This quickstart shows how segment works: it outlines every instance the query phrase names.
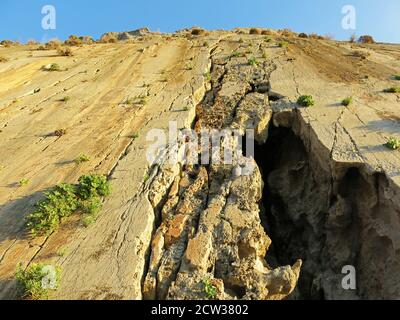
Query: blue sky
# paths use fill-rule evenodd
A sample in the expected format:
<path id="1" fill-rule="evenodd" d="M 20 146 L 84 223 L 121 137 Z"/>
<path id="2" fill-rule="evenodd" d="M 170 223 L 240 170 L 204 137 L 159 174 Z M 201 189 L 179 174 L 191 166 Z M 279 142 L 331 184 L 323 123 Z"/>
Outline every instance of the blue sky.
<path id="1" fill-rule="evenodd" d="M 18 40 L 24 42 L 30 39 L 45 41 L 54 37 L 65 40 L 70 34 L 85 35 L 91 35 L 97 38 L 103 33 L 109 31 L 125 31 L 146 26 L 155 31 L 169 32 L 196 25 L 209 29 L 231 29 L 235 27 L 267 27 L 276 29 L 289 28 L 299 32 L 315 32 L 321 34 L 331 34 L 337 39 L 348 39 L 350 35 L 354 33 L 358 35 L 370 34 L 379 41 L 400 43 L 400 0 L 251 0 L 140 0 L 22 0 L 0 0 L 0 39 Z M 341 10 L 344 5 L 354 5 L 357 15 L 357 30 L 343 30 L 341 26 L 342 15 Z M 56 8 L 57 20 L 57 30 L 43 30 L 41 24 L 43 16 L 41 10 L 44 5 L 52 5 Z"/>

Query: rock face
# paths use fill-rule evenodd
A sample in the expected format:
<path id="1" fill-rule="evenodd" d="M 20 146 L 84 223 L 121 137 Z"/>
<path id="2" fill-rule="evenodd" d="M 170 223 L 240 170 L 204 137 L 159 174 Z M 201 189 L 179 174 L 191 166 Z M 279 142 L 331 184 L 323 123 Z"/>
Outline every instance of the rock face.
<path id="1" fill-rule="evenodd" d="M 383 89 L 395 85 L 391 77 L 400 71 L 399 46 L 354 44 L 300 37 L 287 31 L 259 30 L 251 34 L 249 29 L 204 32 L 195 28 L 168 35 L 151 33 L 147 30 L 104 34 L 103 43 L 72 48 L 75 57 L 57 57 L 45 51 L 34 51 L 28 57 L 24 47 L 0 48 L 0 54 L 9 60 L 0 64 L 0 149 L 0 214 L 0 298 L 17 298 L 13 274 L 18 263 L 44 262 L 59 265 L 62 270 L 61 286 L 51 297 L 61 299 L 177 299 L 396 298 L 400 296 L 398 241 L 400 201 L 398 151 L 390 151 L 383 146 L 389 135 L 399 135 L 397 111 L 399 101 L 396 94 L 381 93 Z M 65 222 L 58 231 L 47 237 L 33 238 L 24 229 L 24 219 L 44 190 L 62 182 L 75 182 L 80 175 L 88 172 L 107 174 L 112 184 L 112 194 L 105 202 L 98 220 L 86 229 L 76 216 Z M 218 138 L 224 150 L 201 146 L 207 157 L 223 158 L 229 146 L 240 148 L 229 163 L 170 161 L 170 152 L 177 150 L 196 159 L 199 155 L 190 153 L 196 144 L 189 135 L 169 143 L 157 154 L 159 162 L 149 163 L 147 153 L 154 129 L 170 134 L 171 122 L 177 129 L 190 128 L 197 134 L 207 131 L 229 132 Z M 357 272 L 357 290 L 347 292 L 341 285 L 344 265 L 353 265 Z M 312 94 L 317 104 L 310 108 L 300 108 L 295 102 L 301 94 Z M 241 145 L 234 134 L 256 140 L 255 158 L 249 153 L 251 142 Z M 90 154 L 91 161 L 78 166 L 72 161 L 81 153 Z M 61 72 L 45 72 L 40 66 L 59 63 Z M 351 53 L 360 47 L 370 55 L 365 59 L 358 58 Z M 341 107 L 340 100 L 353 95 L 353 105 Z M 18 188 L 21 178 L 28 178 L 31 184 Z M 58 137 L 50 134 L 64 128 L 65 135 Z M 280 41 L 288 41 L 288 47 L 278 47 Z M 68 103 L 59 101 L 68 95 Z"/>

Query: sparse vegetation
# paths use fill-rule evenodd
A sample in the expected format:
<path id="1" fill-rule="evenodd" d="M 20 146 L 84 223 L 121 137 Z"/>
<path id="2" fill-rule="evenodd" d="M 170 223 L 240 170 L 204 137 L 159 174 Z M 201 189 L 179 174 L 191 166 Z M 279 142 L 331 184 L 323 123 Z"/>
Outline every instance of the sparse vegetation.
<path id="1" fill-rule="evenodd" d="M 144 184 L 145 183 L 150 179 L 150 176 L 148 172 L 147 171 L 144 175 L 143 180 Z"/>
<path id="2" fill-rule="evenodd" d="M 54 136 L 60 137 L 66 134 L 66 130 L 64 129 L 57 129 L 56 131 L 55 129 Z"/>
<path id="3" fill-rule="evenodd" d="M 235 57 L 239 57 L 243 54 L 239 53 L 241 52 L 236 51 L 232 52 L 233 53 L 229 56 L 230 58 Z"/>
<path id="4" fill-rule="evenodd" d="M 394 137 L 390 137 L 387 142 L 386 144 L 386 148 L 387 147 L 392 150 L 396 150 L 400 148 L 400 139 Z"/>
<path id="5" fill-rule="evenodd" d="M 273 40 L 269 37 L 264 37 L 264 41 L 268 43 L 272 41 Z"/>
<path id="6" fill-rule="evenodd" d="M 254 57 L 250 57 L 252 58 L 249 58 L 247 62 L 248 62 L 249 65 L 253 66 L 257 66 L 259 64 L 258 60 Z"/>
<path id="7" fill-rule="evenodd" d="M 61 269 L 50 265 L 38 264 L 33 264 L 24 270 L 22 264 L 18 264 L 15 275 L 18 285 L 22 292 L 23 297 L 28 299 L 37 300 L 44 299 L 48 298 L 49 292 L 52 290 L 56 290 L 60 281 Z"/>
<path id="8" fill-rule="evenodd" d="M 284 41 L 282 41 L 278 43 L 278 46 L 282 48 L 286 48 L 288 46 L 288 42 Z"/>
<path id="9" fill-rule="evenodd" d="M 383 90 L 385 91 L 383 92 L 388 93 L 400 93 L 400 87 L 391 87 Z"/>
<path id="10" fill-rule="evenodd" d="M 132 135 L 132 139 L 136 140 L 137 139 L 139 138 L 139 134 L 140 133 L 136 132 Z"/>
<path id="11" fill-rule="evenodd" d="M 249 32 L 249 34 L 254 35 L 259 35 L 261 34 L 261 30 L 257 28 L 251 28 Z"/>
<path id="12" fill-rule="evenodd" d="M 49 235 L 57 229 L 64 218 L 68 217 L 77 212 L 82 213 L 85 225 L 88 220 L 93 222 L 101 208 L 101 198 L 110 194 L 110 185 L 105 176 L 95 175 L 84 175 L 79 178 L 78 184 L 62 184 L 55 187 L 52 191 L 45 193 L 45 199 L 37 203 L 35 212 L 28 215 L 27 220 L 27 227 L 35 236 L 40 235 Z"/>
<path id="13" fill-rule="evenodd" d="M 346 97 L 346 98 L 342 100 L 341 104 L 344 106 L 348 106 L 352 104 L 353 100 L 354 99 L 350 96 L 351 97 Z"/>
<path id="14" fill-rule="evenodd" d="M 85 154 L 82 154 L 80 155 L 74 160 L 76 164 L 79 164 L 90 161 L 90 157 L 89 156 Z"/>
<path id="15" fill-rule="evenodd" d="M 203 281 L 204 287 L 204 291 L 208 299 L 215 299 L 217 295 L 217 290 L 215 286 L 211 283 L 210 279 L 206 279 Z"/>
<path id="16" fill-rule="evenodd" d="M 61 257 L 63 257 L 67 254 L 67 250 L 68 251 L 66 247 L 63 247 L 57 250 L 57 255 Z"/>
<path id="17" fill-rule="evenodd" d="M 133 98 L 127 98 L 123 104 L 128 105 L 145 105 L 147 104 L 147 100 L 145 96 L 144 95 L 140 95 Z"/>
<path id="18" fill-rule="evenodd" d="M 78 36 L 74 35 L 71 35 L 64 43 L 65 45 L 72 46 L 79 46 L 83 44 L 82 38 L 81 40 Z"/>
<path id="19" fill-rule="evenodd" d="M 61 70 L 60 66 L 56 63 L 51 63 L 53 64 L 46 65 L 42 67 L 42 70 L 51 72 L 60 71 L 61 71 Z"/>
<path id="20" fill-rule="evenodd" d="M 39 50 L 56 50 L 60 48 L 62 43 L 61 42 L 61 41 L 57 39 L 54 39 L 50 41 L 43 47 L 40 47 Z"/>
<path id="21" fill-rule="evenodd" d="M 209 47 L 209 42 L 207 41 L 206 40 L 203 44 L 204 47 Z"/>
<path id="22" fill-rule="evenodd" d="M 8 61 L 8 59 L 2 56 L 0 56 L 0 63 L 3 63 Z"/>
<path id="23" fill-rule="evenodd" d="M 71 97 L 69 96 L 64 96 L 64 97 L 60 99 L 60 101 L 65 102 L 67 102 L 71 100 Z"/>
<path id="24" fill-rule="evenodd" d="M 28 40 L 26 44 L 29 46 L 32 46 L 40 44 L 36 41 L 37 40 L 31 39 L 29 40 Z"/>
<path id="25" fill-rule="evenodd" d="M 308 38 L 308 35 L 305 33 L 299 33 L 298 37 L 301 38 Z"/>
<path id="26" fill-rule="evenodd" d="M 24 178 L 19 181 L 19 186 L 22 186 L 20 187 L 28 185 L 30 182 L 30 180 L 26 178 Z"/>
<path id="27" fill-rule="evenodd" d="M 396 74 L 395 76 L 394 74 L 394 79 L 396 80 L 400 80 L 400 74 Z"/>
<path id="28" fill-rule="evenodd" d="M 372 36 L 368 35 L 364 35 L 360 37 L 359 36 L 358 42 L 361 43 L 367 44 L 371 44 L 375 43 L 375 42 Z"/>
<path id="29" fill-rule="evenodd" d="M 359 50 L 355 50 L 355 52 L 354 50 L 352 54 L 355 58 L 356 57 L 363 59 L 363 60 L 367 58 L 370 54 L 370 53 L 365 51 Z"/>
<path id="30" fill-rule="evenodd" d="M 57 51 L 57 53 L 61 56 L 69 56 L 67 57 L 73 56 L 73 50 L 72 52 L 71 48 L 67 47 L 60 47 Z"/>
<path id="31" fill-rule="evenodd" d="M 193 70 L 194 66 L 193 68 L 193 63 L 192 62 L 188 62 L 186 65 L 186 70 Z"/>
<path id="32" fill-rule="evenodd" d="M 304 107 L 309 107 L 314 105 L 315 103 L 314 98 L 310 95 L 303 95 L 299 97 L 297 101 L 297 104 Z"/>
<path id="33" fill-rule="evenodd" d="M 212 72 L 208 71 L 203 74 L 203 75 L 205 79 L 207 82 L 211 81 L 211 73 Z"/>
<path id="34" fill-rule="evenodd" d="M 193 30 L 192 28 L 191 34 L 196 36 L 205 35 L 206 31 L 205 33 L 205 30 L 198 28 L 194 28 Z"/>

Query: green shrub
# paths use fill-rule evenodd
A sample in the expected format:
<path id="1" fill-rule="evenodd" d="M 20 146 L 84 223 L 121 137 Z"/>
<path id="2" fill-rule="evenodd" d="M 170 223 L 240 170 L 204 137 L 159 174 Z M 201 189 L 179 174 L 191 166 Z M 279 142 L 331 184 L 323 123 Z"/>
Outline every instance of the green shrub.
<path id="1" fill-rule="evenodd" d="M 204 77 L 207 82 L 211 81 L 211 73 L 212 72 L 208 71 L 206 72 L 205 72 L 203 76 L 204 76 Z"/>
<path id="2" fill-rule="evenodd" d="M 396 150 L 399 149 L 400 145 L 400 140 L 394 137 L 390 137 L 388 140 L 388 142 L 386 144 L 387 147 L 392 150 Z"/>
<path id="3" fill-rule="evenodd" d="M 282 48 L 287 47 L 288 46 L 288 42 L 284 41 L 282 41 L 278 43 L 278 46 Z"/>
<path id="4" fill-rule="evenodd" d="M 59 284 L 61 271 L 59 267 L 48 266 L 41 264 L 33 264 L 29 266 L 25 271 L 20 263 L 16 269 L 15 277 L 18 283 L 19 288 L 23 290 L 23 297 L 26 298 L 35 300 L 44 299 L 48 298 L 48 295 L 51 290 L 56 290 Z M 51 279 L 51 272 L 54 272 L 54 277 L 56 278 Z M 54 281 L 54 283 L 46 283 L 46 280 Z"/>
<path id="5" fill-rule="evenodd" d="M 59 71 L 61 70 L 60 66 L 56 63 L 52 63 L 52 64 L 44 66 L 42 69 L 45 71 L 51 71 L 49 72 Z"/>
<path id="6" fill-rule="evenodd" d="M 254 57 L 252 57 L 248 59 L 248 64 L 252 66 L 257 66 L 259 64 L 258 60 Z"/>
<path id="7" fill-rule="evenodd" d="M 89 156 L 85 154 L 82 154 L 80 155 L 74 160 L 76 164 L 80 164 L 85 162 L 89 162 L 90 161 L 90 157 Z"/>
<path id="8" fill-rule="evenodd" d="M 384 88 L 384 92 L 387 93 L 400 93 L 400 87 L 393 87 L 385 89 Z"/>
<path id="9" fill-rule="evenodd" d="M 79 183 L 77 187 L 77 192 L 79 197 L 84 200 L 87 200 L 97 196 L 108 196 L 110 193 L 110 185 L 105 176 L 95 175 L 85 175 L 80 177 L 78 181 Z"/>
<path id="10" fill-rule="evenodd" d="M 241 52 L 236 51 L 232 52 L 232 54 L 230 56 L 230 58 L 235 57 L 239 57 L 243 54 L 239 53 Z"/>
<path id="11" fill-rule="evenodd" d="M 71 100 L 71 97 L 69 96 L 65 96 L 59 101 L 66 102 L 67 102 Z"/>
<path id="12" fill-rule="evenodd" d="M 19 183 L 20 186 L 24 186 L 29 184 L 30 180 L 25 178 L 24 178 L 20 180 Z"/>
<path id="13" fill-rule="evenodd" d="M 110 185 L 105 176 L 93 175 L 85 175 L 79 178 L 79 184 L 62 184 L 55 187 L 52 191 L 45 193 L 45 199 L 37 203 L 35 211 L 27 216 L 27 227 L 35 236 L 40 235 L 49 235 L 58 228 L 63 219 L 79 211 L 83 215 L 84 219 L 90 216 L 94 219 L 101 208 L 101 198 L 110 194 Z"/>
<path id="14" fill-rule="evenodd" d="M 394 79 L 396 80 L 400 80 L 400 74 L 396 74 L 395 76 L 394 74 Z"/>
<path id="15" fill-rule="evenodd" d="M 344 99 L 343 99 L 341 103 L 343 106 L 348 106 L 352 104 L 353 100 L 353 99 L 352 97 L 348 97 Z"/>
<path id="16" fill-rule="evenodd" d="M 205 279 L 203 282 L 204 286 L 204 290 L 206 295 L 208 299 L 215 299 L 217 295 L 217 291 L 215 285 L 214 287 L 209 279 Z"/>
<path id="17" fill-rule="evenodd" d="M 312 106 L 316 103 L 311 95 L 303 95 L 298 98 L 297 103 L 298 105 L 306 107 Z"/>

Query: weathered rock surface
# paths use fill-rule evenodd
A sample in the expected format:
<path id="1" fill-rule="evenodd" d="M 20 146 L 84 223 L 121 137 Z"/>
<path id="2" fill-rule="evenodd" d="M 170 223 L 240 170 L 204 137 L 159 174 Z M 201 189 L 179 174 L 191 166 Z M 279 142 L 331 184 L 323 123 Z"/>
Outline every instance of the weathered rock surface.
<path id="1" fill-rule="evenodd" d="M 0 54 L 10 60 L 0 64 L 0 298 L 17 298 L 13 274 L 18 263 L 46 262 L 61 265 L 62 284 L 52 297 L 62 299 L 207 299 L 206 280 L 216 289 L 216 299 L 355 298 L 398 298 L 400 294 L 399 264 L 400 158 L 397 151 L 390 151 L 383 146 L 389 136 L 399 135 L 398 94 L 382 94 L 382 89 L 395 85 L 392 75 L 400 72 L 400 48 L 394 45 L 362 45 L 371 54 L 363 60 L 351 55 L 360 45 L 302 38 L 290 33 L 265 30 L 249 35 L 249 30 L 198 32 L 188 29 L 172 35 L 153 34 L 147 30 L 106 35 L 124 41 L 113 44 L 94 44 L 73 48 L 74 57 L 57 57 L 50 51 L 26 51 L 25 47 L 0 48 Z M 235 154 L 233 164 L 190 165 L 185 163 L 171 164 L 165 156 L 158 165 L 150 165 L 146 159 L 147 133 L 154 129 L 168 130 L 170 121 L 177 121 L 177 128 L 212 129 L 237 129 L 243 136 L 247 129 L 255 129 L 254 137 L 258 143 L 256 160 L 241 154 Z M 73 182 L 87 171 L 109 175 L 113 190 L 95 224 L 86 229 L 74 217 L 49 237 L 33 238 L 26 234 L 23 221 L 44 190 L 61 182 Z M 357 291 L 345 291 L 341 286 L 341 267 L 354 264 L 357 271 Z M 313 108 L 299 108 L 295 102 L 300 94 L 312 94 L 317 102 Z M 92 160 L 79 166 L 72 161 L 81 153 L 89 154 Z M 41 66 L 58 62 L 61 72 L 44 72 Z M 353 95 L 354 103 L 348 107 L 340 106 L 340 100 Z M 127 103 L 129 98 L 144 97 L 146 103 Z M 21 178 L 29 178 L 30 185 L 17 187 Z M 228 145 L 237 141 L 225 135 L 221 140 Z M 276 46 L 281 39 L 289 42 L 287 49 Z M 62 128 L 67 130 L 60 138 L 51 133 Z M 182 146 L 169 143 L 167 151 Z M 68 103 L 59 101 L 66 96 L 71 98 Z"/>

